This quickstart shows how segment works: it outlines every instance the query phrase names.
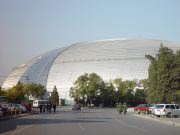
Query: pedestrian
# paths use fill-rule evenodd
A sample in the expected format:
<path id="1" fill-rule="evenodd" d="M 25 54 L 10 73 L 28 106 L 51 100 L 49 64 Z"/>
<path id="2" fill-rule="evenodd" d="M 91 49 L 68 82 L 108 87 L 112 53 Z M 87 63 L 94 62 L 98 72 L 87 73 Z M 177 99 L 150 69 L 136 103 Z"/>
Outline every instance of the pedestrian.
<path id="1" fill-rule="evenodd" d="M 48 104 L 47 102 L 46 107 L 47 113 L 49 110 L 49 102 Z"/>
<path id="2" fill-rule="evenodd" d="M 50 113 L 51 113 L 52 105 L 50 102 L 48 107 L 50 108 L 48 108 L 49 112 Z"/>
<path id="3" fill-rule="evenodd" d="M 123 107 L 122 103 L 117 103 L 117 107 L 116 108 L 120 115 L 123 111 Z"/>
<path id="4" fill-rule="evenodd" d="M 32 106 L 30 102 L 28 105 L 28 111 L 31 112 L 32 108 L 31 110 Z"/>
<path id="5" fill-rule="evenodd" d="M 42 107 L 43 109 L 43 113 L 45 113 L 45 112 L 46 107 L 44 103 Z"/>
<path id="6" fill-rule="evenodd" d="M 40 109 L 40 113 L 42 113 L 42 105 L 41 103 L 39 107 Z"/>
<path id="7" fill-rule="evenodd" d="M 54 114 L 56 111 L 56 104 L 54 102 L 53 107 Z"/>
<path id="8" fill-rule="evenodd" d="M 119 113 L 120 115 L 123 111 L 123 106 L 121 102 L 119 105 Z"/>
<path id="9" fill-rule="evenodd" d="M 127 104 L 125 103 L 123 105 L 123 109 L 125 115 L 127 112 Z"/>

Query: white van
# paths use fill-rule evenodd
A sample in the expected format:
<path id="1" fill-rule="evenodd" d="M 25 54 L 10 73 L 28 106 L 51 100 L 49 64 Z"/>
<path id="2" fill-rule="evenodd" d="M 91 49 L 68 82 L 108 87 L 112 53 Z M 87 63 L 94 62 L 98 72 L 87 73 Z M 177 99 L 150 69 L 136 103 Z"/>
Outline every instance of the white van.
<path id="1" fill-rule="evenodd" d="M 36 107 L 40 107 L 40 105 L 47 105 L 48 104 L 48 100 L 34 100 L 33 103 L 33 107 L 38 108 Z"/>
<path id="2" fill-rule="evenodd" d="M 157 116 L 165 116 L 169 117 L 176 116 L 174 117 L 180 116 L 180 110 L 179 105 L 175 104 L 157 104 L 155 110 L 154 114 Z"/>

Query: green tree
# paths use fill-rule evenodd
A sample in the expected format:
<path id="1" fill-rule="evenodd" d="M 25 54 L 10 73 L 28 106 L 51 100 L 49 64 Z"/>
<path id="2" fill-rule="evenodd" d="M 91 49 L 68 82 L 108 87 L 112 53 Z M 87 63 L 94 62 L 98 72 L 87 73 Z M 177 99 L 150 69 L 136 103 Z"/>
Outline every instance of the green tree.
<path id="1" fill-rule="evenodd" d="M 131 106 L 135 106 L 136 105 L 135 101 L 135 97 L 133 89 L 127 89 L 127 91 L 124 97 L 126 103 Z"/>
<path id="2" fill-rule="evenodd" d="M 179 84 L 180 80 L 180 50 L 177 50 L 175 54 L 175 58 L 174 62 L 175 60 L 174 64 L 174 68 L 173 68 L 171 77 L 172 79 L 171 83 L 171 87 L 175 92 L 171 95 L 173 96 L 173 100 L 178 103 L 180 102 L 180 82 Z"/>
<path id="3" fill-rule="evenodd" d="M 146 99 L 147 95 L 145 91 L 142 89 L 137 89 L 134 96 L 134 101 L 135 105 L 142 104 L 142 103 L 146 103 Z"/>
<path id="4" fill-rule="evenodd" d="M 121 103 L 125 102 L 129 102 L 127 103 L 132 104 L 131 101 L 133 101 L 133 97 L 132 93 L 133 95 L 133 90 L 136 85 L 136 82 L 134 81 L 130 81 L 128 80 L 124 81 L 123 82 L 121 78 L 118 78 L 114 80 L 114 83 L 117 90 L 116 98 L 117 102 L 123 102 Z"/>
<path id="5" fill-rule="evenodd" d="M 87 98 L 90 103 L 93 103 L 99 95 L 98 95 L 100 91 L 102 83 L 103 83 L 103 79 L 95 73 L 88 74 L 86 73 L 83 75 L 79 76 L 75 82 L 73 87 L 70 88 L 70 96 L 76 101 L 84 100 L 87 95 Z"/>
<path id="6" fill-rule="evenodd" d="M 1 86 L 0 89 L 0 96 L 5 96 L 6 92 L 5 90 L 2 90 Z"/>
<path id="7" fill-rule="evenodd" d="M 89 73 L 89 80 L 87 84 L 87 93 L 86 93 L 88 98 L 89 98 L 91 103 L 93 103 L 98 95 L 100 91 L 101 87 L 102 82 L 103 84 L 103 79 L 95 73 L 91 73 L 90 75 Z"/>
<path id="8" fill-rule="evenodd" d="M 157 78 L 157 68 L 158 62 L 154 57 L 150 55 L 146 55 L 145 57 L 150 61 L 150 64 L 148 70 L 148 79 L 147 84 L 146 82 L 148 88 L 147 90 L 148 98 L 148 102 L 151 103 L 156 103 L 160 102 L 159 95 L 158 91 L 156 91 L 157 83 L 158 85 Z"/>
<path id="9" fill-rule="evenodd" d="M 175 54 L 174 51 L 172 49 L 165 47 L 161 44 L 161 45 L 156 56 L 157 57 L 150 56 L 152 55 L 146 55 L 146 57 L 150 62 L 149 68 L 148 71 L 148 89 L 147 87 L 148 101 L 151 103 L 156 103 L 163 102 L 165 103 L 176 102 L 176 95 L 178 96 L 179 87 L 180 69 L 179 71 L 180 66 L 179 61 L 179 52 L 178 50 Z"/>
<path id="10" fill-rule="evenodd" d="M 56 86 L 54 86 L 53 93 L 52 91 L 50 99 L 52 103 L 58 105 L 59 103 L 59 96 Z"/>
<path id="11" fill-rule="evenodd" d="M 26 91 L 23 84 L 20 82 L 18 82 L 18 84 L 10 89 L 8 90 L 7 90 L 6 94 L 8 101 L 18 103 L 20 103 L 26 99 L 25 94 L 26 96 Z"/>
<path id="12" fill-rule="evenodd" d="M 100 84 L 100 89 L 99 96 L 101 100 L 101 102 L 100 103 L 104 106 L 111 106 L 115 105 L 116 101 L 116 92 L 112 82 L 108 83 L 102 82 L 101 86 Z"/>
<path id="13" fill-rule="evenodd" d="M 45 87 L 43 85 L 39 84 L 32 83 L 30 84 L 26 84 L 24 85 L 26 92 L 26 93 L 29 97 L 31 94 L 32 97 L 37 99 L 43 97 L 45 95 L 46 91 Z"/>
<path id="14" fill-rule="evenodd" d="M 118 78 L 113 81 L 113 82 L 115 86 L 116 91 L 117 89 L 116 96 L 116 101 L 119 102 L 124 102 L 124 98 L 126 91 L 125 86 L 121 78 Z"/>
<path id="15" fill-rule="evenodd" d="M 79 76 L 75 82 L 74 81 L 74 86 L 70 88 L 70 97 L 75 98 L 73 99 L 77 102 L 81 100 L 83 98 L 84 98 L 87 93 L 87 89 L 89 84 L 88 85 L 89 81 L 89 76 L 86 72 L 84 75 Z"/>

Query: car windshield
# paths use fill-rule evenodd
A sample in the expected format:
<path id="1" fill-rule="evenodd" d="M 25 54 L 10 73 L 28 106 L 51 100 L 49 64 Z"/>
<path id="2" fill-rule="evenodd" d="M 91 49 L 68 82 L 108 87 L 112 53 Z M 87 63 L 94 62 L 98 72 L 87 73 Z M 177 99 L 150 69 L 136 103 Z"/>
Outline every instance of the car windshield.
<path id="1" fill-rule="evenodd" d="M 144 107 L 146 105 L 144 104 L 140 104 L 136 107 Z"/>
<path id="2" fill-rule="evenodd" d="M 145 107 L 150 107 L 150 105 L 149 104 L 145 104 Z"/>
<path id="3" fill-rule="evenodd" d="M 156 107 L 157 109 L 161 109 L 164 108 L 164 105 L 157 105 Z"/>

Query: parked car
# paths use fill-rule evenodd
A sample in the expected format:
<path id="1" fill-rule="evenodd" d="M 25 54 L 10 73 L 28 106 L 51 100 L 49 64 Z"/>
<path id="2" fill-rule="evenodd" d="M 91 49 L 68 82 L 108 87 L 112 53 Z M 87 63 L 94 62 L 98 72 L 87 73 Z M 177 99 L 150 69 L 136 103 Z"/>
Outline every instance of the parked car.
<path id="1" fill-rule="evenodd" d="M 88 104 L 89 109 L 90 108 L 93 108 L 94 106 L 94 104 Z"/>
<path id="2" fill-rule="evenodd" d="M 7 115 L 8 113 L 8 104 L 4 103 L 1 103 L 0 106 L 1 109 L 2 107 L 2 111 L 3 115 Z"/>
<path id="3" fill-rule="evenodd" d="M 26 107 L 21 105 L 22 104 L 16 104 L 16 106 L 18 106 L 21 112 L 26 112 L 27 111 Z"/>
<path id="4" fill-rule="evenodd" d="M 150 106 L 149 109 L 150 114 L 154 114 L 155 113 L 155 109 L 157 105 L 155 104 L 154 104 Z"/>
<path id="5" fill-rule="evenodd" d="M 17 114 L 21 112 L 20 108 L 17 104 L 13 103 L 9 103 L 8 106 L 8 110 L 10 114 Z"/>
<path id="6" fill-rule="evenodd" d="M 155 109 L 155 114 L 156 116 L 160 116 L 175 117 L 180 116 L 180 110 L 179 105 L 175 104 L 157 104 L 156 108 Z"/>
<path id="7" fill-rule="evenodd" d="M 32 107 L 31 103 L 22 103 L 24 104 L 20 104 L 25 107 L 28 112 L 31 112 Z"/>
<path id="8" fill-rule="evenodd" d="M 80 104 L 76 104 L 72 106 L 72 110 L 81 110 L 81 105 Z"/>
<path id="9" fill-rule="evenodd" d="M 144 113 L 149 113 L 149 109 L 150 105 L 148 104 L 139 104 L 138 106 L 134 108 L 135 109 L 133 110 L 138 112 L 138 114 L 142 113 L 146 114 Z"/>

